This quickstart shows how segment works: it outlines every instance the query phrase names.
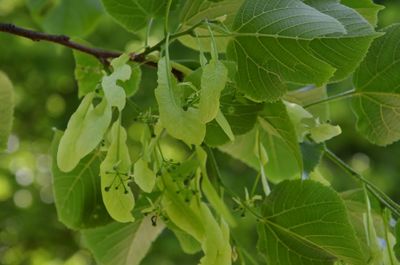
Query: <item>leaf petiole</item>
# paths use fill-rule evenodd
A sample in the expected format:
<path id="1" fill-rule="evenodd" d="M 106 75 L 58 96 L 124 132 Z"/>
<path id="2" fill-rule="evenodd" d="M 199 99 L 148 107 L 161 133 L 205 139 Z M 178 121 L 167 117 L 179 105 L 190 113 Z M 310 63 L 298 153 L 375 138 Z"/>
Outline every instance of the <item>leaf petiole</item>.
<path id="1" fill-rule="evenodd" d="M 353 89 L 352 89 L 336 95 L 319 100 L 305 105 L 302 107 L 306 109 L 320 104 L 332 102 L 353 97 L 357 95 L 357 92 Z"/>
<path id="2" fill-rule="evenodd" d="M 347 173 L 352 176 L 359 180 L 366 185 L 366 188 L 383 204 L 389 209 L 393 212 L 392 213 L 398 217 L 400 217 L 400 205 L 395 202 L 387 195 L 383 192 L 371 182 L 363 176 L 354 170 L 331 151 L 329 149 L 325 148 L 325 152 L 324 153 L 327 158 L 328 158 L 342 169 Z"/>

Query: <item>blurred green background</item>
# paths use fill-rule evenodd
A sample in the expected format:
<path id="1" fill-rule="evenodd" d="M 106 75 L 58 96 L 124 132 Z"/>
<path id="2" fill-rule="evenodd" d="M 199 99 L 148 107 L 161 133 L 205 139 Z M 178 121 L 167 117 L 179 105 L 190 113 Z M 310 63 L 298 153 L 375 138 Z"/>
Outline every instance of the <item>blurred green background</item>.
<path id="1" fill-rule="evenodd" d="M 74 80 L 74 61 L 70 50 L 46 42 L 39 43 L 6 34 L 0 32 L 0 70 L 4 71 L 14 83 L 16 94 L 16 109 L 13 133 L 10 138 L 8 154 L 0 154 L 0 264 L 9 265 L 29 264 L 36 265 L 84 265 L 95 264 L 90 255 L 82 246 L 79 234 L 67 229 L 58 221 L 52 195 L 49 149 L 53 134 L 52 128 L 64 129 L 68 119 L 76 108 L 78 103 L 76 84 Z M 355 119 L 348 101 L 344 101 L 331 104 L 331 121 L 342 126 L 343 134 L 327 143 L 333 150 L 356 169 L 364 174 L 397 201 L 400 202 L 400 193 L 397 189 L 400 185 L 400 143 L 394 144 L 386 148 L 377 147 L 370 144 L 357 133 L 354 128 Z M 103 13 L 101 6 L 93 0 L 94 5 L 97 9 L 93 11 L 99 19 L 96 27 L 85 39 L 100 47 L 122 50 L 138 48 L 137 36 L 124 30 Z M 35 11 L 35 3 L 47 1 L 0 0 L 0 22 L 10 22 L 21 26 L 38 29 L 38 22 L 44 20 L 41 14 Z M 198 258 L 182 254 L 177 241 L 170 233 L 165 232 L 156 243 L 144 264 L 196 264 Z M 223 177 L 236 187 L 253 181 L 254 173 L 246 169 L 241 165 L 219 153 L 216 158 L 224 162 Z M 333 184 L 339 191 L 353 187 L 355 183 L 331 165 L 323 163 L 319 169 Z M 380 14 L 379 28 L 400 21 L 400 1 L 396 0 L 376 1 L 387 7 Z M 154 70 L 145 68 L 141 91 L 152 90 L 155 86 Z M 351 82 L 344 82 L 329 88 L 329 93 L 334 94 L 351 87 Z M 242 241 L 249 245 L 254 244 L 254 239 L 244 233 Z M 81 37 L 82 32 L 66 31 L 57 33 L 71 33 Z M 55 31 L 53 23 L 44 27 L 48 31 Z M 177 58 L 185 56 L 181 53 L 174 56 Z M 95 25 L 87 25 L 90 30 Z M 244 225 L 249 224 L 244 218 Z M 139 93 L 138 97 L 146 97 Z M 29 9 L 26 3 L 30 3 Z"/>

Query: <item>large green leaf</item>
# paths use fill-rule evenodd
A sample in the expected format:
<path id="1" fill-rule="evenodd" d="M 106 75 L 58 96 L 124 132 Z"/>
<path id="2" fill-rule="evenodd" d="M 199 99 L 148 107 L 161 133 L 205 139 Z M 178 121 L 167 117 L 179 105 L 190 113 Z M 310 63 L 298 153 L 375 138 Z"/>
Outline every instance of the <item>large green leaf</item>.
<path id="1" fill-rule="evenodd" d="M 167 132 L 172 136 L 189 144 L 201 144 L 205 136 L 206 128 L 205 124 L 200 119 L 199 111 L 193 108 L 189 108 L 185 111 L 177 101 L 174 91 L 177 91 L 177 82 L 168 69 L 171 67 L 167 66 L 165 58 L 162 58 L 158 64 L 158 86 L 155 92 L 156 98 L 159 106 L 160 120 L 162 126 L 166 128 Z"/>
<path id="2" fill-rule="evenodd" d="M 400 44 L 400 24 L 396 24 L 388 28 L 384 29 L 385 35 L 375 40 L 367 56 L 354 75 L 354 84 L 356 91 L 353 101 L 353 108 L 357 116 L 357 129 L 370 141 L 375 144 L 384 146 L 392 143 L 400 139 L 400 49 L 398 48 Z"/>
<path id="3" fill-rule="evenodd" d="M 101 5 L 98 0 L 61 0 L 57 1 L 39 0 L 27 0 L 27 5 L 36 21 L 40 24 L 47 33 L 62 34 L 60 33 L 76 36 L 81 36 L 90 33 L 96 25 L 103 12 Z"/>
<path id="4" fill-rule="evenodd" d="M 14 105 L 14 99 L 13 86 L 11 82 L 8 78 L 4 73 L 0 71 L 0 150 L 7 148 L 8 139 L 12 128 L 13 119 Z"/>
<path id="5" fill-rule="evenodd" d="M 293 265 L 334 265 L 336 260 L 341 260 L 350 265 L 363 265 L 367 264 L 360 249 L 360 245 L 356 238 L 354 230 L 349 221 L 344 203 L 335 191 L 317 182 L 309 180 L 297 180 L 293 181 L 286 181 L 278 185 L 265 200 L 262 213 L 264 219 L 259 225 L 259 240 L 258 245 L 260 250 L 265 256 L 268 264 Z"/>
<path id="6" fill-rule="evenodd" d="M 311 0 L 307 1 L 295 0 L 268 1 L 258 0 L 247 0 L 238 13 L 233 28 L 235 37 L 228 48 L 228 57 L 238 62 L 237 82 L 240 90 L 254 100 L 277 101 L 286 91 L 288 82 L 303 84 L 312 84 L 321 85 L 329 82 L 343 79 L 353 72 L 367 51 L 370 44 L 376 34 L 371 26 L 355 11 L 341 4 L 336 0 Z"/>
<path id="7" fill-rule="evenodd" d="M 55 202 L 59 220 L 68 227 L 74 229 L 80 229 L 94 227 L 106 224 L 112 220 L 107 213 L 101 197 L 99 171 L 101 159 L 101 155 L 97 150 L 83 159 L 82 159 L 74 170 L 66 173 L 60 170 L 55 162 L 52 164 L 53 183 L 53 187 Z M 62 135 L 58 130 L 55 134 L 52 146 L 52 153 L 54 161 L 56 161 L 58 145 Z"/>
<path id="8" fill-rule="evenodd" d="M 150 19 L 158 17 L 163 14 L 166 4 L 166 0 L 101 0 L 106 10 L 114 19 L 128 30 L 131 31 L 135 31 L 139 30 L 143 28 L 148 24 Z"/>
<path id="9" fill-rule="evenodd" d="M 376 26 L 378 21 L 378 14 L 380 10 L 384 9 L 384 6 L 379 5 L 375 4 L 372 0 L 341 0 L 341 3 L 354 9 L 360 14 L 370 23 L 374 26 Z"/>
<path id="10" fill-rule="evenodd" d="M 98 265 L 139 265 L 149 250 L 153 242 L 160 234 L 164 228 L 163 224 L 159 223 L 154 227 L 151 221 L 151 217 L 147 217 L 142 220 L 127 224 L 123 224 L 114 222 L 102 227 L 82 231 L 84 243 L 90 250 L 95 258 Z"/>

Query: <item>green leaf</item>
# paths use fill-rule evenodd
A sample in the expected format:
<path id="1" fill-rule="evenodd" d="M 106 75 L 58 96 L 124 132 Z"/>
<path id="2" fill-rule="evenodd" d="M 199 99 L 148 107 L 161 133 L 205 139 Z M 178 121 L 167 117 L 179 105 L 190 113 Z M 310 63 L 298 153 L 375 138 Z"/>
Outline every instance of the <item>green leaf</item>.
<path id="1" fill-rule="evenodd" d="M 292 178 L 301 177 L 303 169 L 303 162 L 299 144 L 298 145 L 295 129 L 289 118 L 285 105 L 281 102 L 266 104 L 263 111 L 260 114 L 259 120 L 260 128 L 264 129 L 265 134 L 261 133 L 261 140 L 269 156 L 269 161 L 265 167 L 266 173 L 269 179 L 274 182 Z"/>
<path id="2" fill-rule="evenodd" d="M 386 34 L 374 41 L 366 57 L 354 75 L 354 85 L 356 89 L 352 105 L 353 109 L 357 116 L 357 129 L 363 135 L 372 143 L 382 146 L 388 145 L 400 139 L 400 55 L 400 51 L 398 47 L 400 43 L 400 24 L 396 24 L 383 30 Z"/>
<path id="3" fill-rule="evenodd" d="M 301 167 L 302 163 L 300 149 L 297 145 L 297 148 L 293 143 L 299 144 L 289 139 L 281 137 L 286 137 L 285 133 L 291 134 L 290 132 L 278 131 L 281 129 L 273 128 L 268 122 L 264 121 L 262 126 L 258 125 L 251 131 L 243 135 L 237 136 L 233 142 L 217 147 L 223 152 L 241 161 L 250 167 L 258 171 L 260 170 L 259 158 L 256 154 L 257 130 L 259 131 L 261 144 L 268 155 L 268 162 L 264 167 L 266 175 L 271 182 L 279 182 L 286 179 L 299 178 L 302 173 Z M 284 127 L 289 124 L 278 123 Z"/>
<path id="4" fill-rule="evenodd" d="M 144 161 L 141 157 L 134 165 L 134 180 L 137 185 L 145 192 L 150 193 L 153 189 L 155 185 L 156 179 L 156 175 L 149 167 L 146 161 Z"/>
<path id="5" fill-rule="evenodd" d="M 101 0 L 106 10 L 114 19 L 128 30 L 128 31 L 135 32 L 145 27 L 148 23 L 150 19 L 156 18 L 162 16 L 166 7 L 166 1 L 162 0 Z"/>
<path id="6" fill-rule="evenodd" d="M 218 224 L 211 212 L 204 202 L 200 202 L 197 197 L 190 202 L 185 202 L 177 195 L 172 181 L 169 176 L 163 176 L 166 186 L 163 199 L 163 205 L 171 221 L 178 227 L 201 243 L 201 247 L 204 253 L 204 257 L 200 261 L 199 265 L 231 265 L 231 253 L 232 251 L 229 242 L 229 229 L 226 223 L 221 220 L 221 225 Z"/>
<path id="7" fill-rule="evenodd" d="M 392 215 L 389 209 L 385 208 L 381 213 L 381 217 L 383 220 L 384 225 L 385 241 L 385 245 L 383 251 L 383 264 L 398 265 L 400 264 L 395 255 L 397 254 L 393 252 L 394 247 L 396 243 L 396 239 L 394 235 L 391 232 L 391 225 L 390 223 L 392 219 Z"/>
<path id="8" fill-rule="evenodd" d="M 113 125 L 110 132 L 110 145 L 108 149 L 106 157 L 100 166 L 101 184 L 102 197 L 107 210 L 113 219 L 119 222 L 133 222 L 134 220 L 131 212 L 134 208 L 135 200 L 132 192 L 128 184 L 131 167 L 131 162 L 128 148 L 126 144 L 127 135 L 125 129 L 120 125 L 120 121 L 118 120 Z"/>
<path id="9" fill-rule="evenodd" d="M 228 57 L 236 61 L 238 65 L 237 83 L 240 90 L 254 100 L 260 101 L 264 100 L 275 101 L 285 94 L 288 82 L 307 85 L 312 84 L 319 86 L 330 81 L 342 80 L 353 72 L 367 51 L 370 44 L 376 34 L 372 28 L 358 13 L 334 0 L 311 0 L 307 1 L 295 0 L 270 1 L 266 3 L 262 0 L 247 0 L 237 14 L 233 29 L 234 39 L 228 48 Z"/>
<path id="10" fill-rule="evenodd" d="M 220 95 L 226 84 L 228 76 L 228 71 L 222 62 L 218 60 L 213 59 L 204 67 L 201 79 L 201 85 L 199 106 L 199 110 L 202 122 L 205 123 L 209 122 L 215 118 L 216 118 L 220 105 Z"/>
<path id="11" fill-rule="evenodd" d="M 200 211 L 200 215 L 203 221 L 204 228 L 206 232 L 206 237 L 202 244 L 202 248 L 205 255 L 200 261 L 199 265 L 231 265 L 231 253 L 232 251 L 229 242 L 229 229 L 226 223 L 222 222 L 220 226 L 215 219 L 210 210 L 204 203 L 200 203 L 199 209 Z"/>
<path id="12" fill-rule="evenodd" d="M 366 201 L 365 191 L 362 189 L 357 189 L 355 190 L 349 190 L 340 194 L 345 203 L 349 216 L 351 222 L 355 230 L 356 235 L 359 240 L 362 251 L 367 258 L 369 265 L 387 264 L 388 263 L 382 262 L 383 248 L 377 249 L 376 248 L 375 242 L 371 242 L 374 232 L 373 231 L 374 227 L 379 238 L 384 238 L 384 223 L 381 217 L 381 211 L 382 211 L 380 203 L 376 198 L 370 195 L 370 207 L 371 212 L 368 214 L 368 207 Z M 367 215 L 372 215 L 372 220 L 368 220 L 369 218 Z M 367 228 L 373 223 L 373 227 Z"/>
<path id="13" fill-rule="evenodd" d="M 194 239 L 193 237 L 179 229 L 180 228 L 171 228 L 169 225 L 168 228 L 172 230 L 177 238 L 181 247 L 183 251 L 184 252 L 188 254 L 194 254 L 200 251 L 201 250 L 201 246 L 199 242 Z"/>
<path id="14" fill-rule="evenodd" d="M 398 261 L 400 261 L 400 223 L 398 220 L 395 227 L 396 244 L 394 246 L 394 253 Z"/>
<path id="15" fill-rule="evenodd" d="M 213 2 L 206 0 L 192 0 L 190 1 L 186 1 L 181 11 L 181 15 L 180 20 L 182 24 L 181 30 L 186 30 L 202 21 L 209 20 L 214 20 L 220 18 L 223 23 L 226 27 L 230 27 L 233 23 L 234 18 L 237 12 L 244 1 L 245 0 L 228 0 Z M 209 39 L 203 38 L 196 39 L 190 36 L 183 36 L 178 39 L 183 44 L 193 49 L 197 50 L 201 49 L 207 52 L 211 51 Z M 225 38 L 216 38 L 216 40 L 218 51 L 225 51 L 230 39 Z M 199 35 L 209 35 L 209 31 L 205 24 L 203 26 L 196 28 L 195 32 Z M 213 27 L 213 32 L 217 34 L 224 33 L 224 29 Z"/>
<path id="16" fill-rule="evenodd" d="M 215 119 L 218 124 L 224 132 L 228 137 L 230 141 L 233 141 L 235 136 L 229 124 L 229 123 L 223 113 L 219 110 L 217 114 L 216 119 Z"/>
<path id="17" fill-rule="evenodd" d="M 105 99 L 95 107 L 92 106 L 92 101 L 96 95 L 92 92 L 84 97 L 80 105 L 73 115 L 71 116 L 64 134 L 61 139 L 58 149 L 57 158 L 57 164 L 60 169 L 65 172 L 68 172 L 75 168 L 80 160 L 95 149 L 103 138 L 104 134 L 108 127 L 111 120 L 111 108 Z"/>
<path id="18" fill-rule="evenodd" d="M 158 223 L 156 227 L 152 225 L 151 218 L 147 217 L 142 220 L 133 223 L 123 224 L 115 222 L 105 226 L 93 229 L 82 230 L 84 245 L 91 251 L 98 265 L 139 265 L 149 250 L 154 240 L 160 235 L 164 228 L 164 224 Z"/>
<path id="19" fill-rule="evenodd" d="M 102 69 L 103 71 L 103 67 L 99 60 L 92 56 L 78 51 L 73 50 L 73 53 L 75 61 L 75 68 L 74 75 L 75 73 L 75 78 L 78 84 L 79 94 L 79 98 L 91 92 L 95 91 L 97 86 L 100 82 L 103 76 Z"/>
<path id="20" fill-rule="evenodd" d="M 67 173 L 60 170 L 56 163 L 52 164 L 53 188 L 55 202 L 59 220 L 68 227 L 72 229 L 81 229 L 100 226 L 109 223 L 111 219 L 106 210 L 102 200 L 100 186 L 99 170 L 101 158 L 101 154 L 97 151 L 82 159 L 75 169 Z M 55 162 L 57 153 L 57 149 L 62 135 L 60 131 L 56 131 L 53 141 L 52 148 L 52 154 Z"/>
<path id="21" fill-rule="evenodd" d="M 317 144 L 313 142 L 310 142 L 306 141 L 302 143 L 301 142 L 300 148 L 301 146 L 301 150 L 303 161 L 304 173 L 307 174 L 311 174 L 320 162 L 324 152 L 324 145 L 322 144 Z"/>
<path id="22" fill-rule="evenodd" d="M 352 265 L 365 265 L 366 263 L 355 235 L 354 230 L 349 221 L 344 203 L 335 191 L 317 182 L 306 180 L 296 180 L 294 181 L 286 181 L 278 185 L 266 199 L 263 205 L 262 214 L 264 218 L 258 229 L 259 235 L 258 248 L 265 256 L 268 264 L 295 265 L 307 265 L 311 264 L 320 265 L 333 265 L 338 259 Z"/>
<path id="23" fill-rule="evenodd" d="M 204 229 L 203 225 L 203 221 L 199 215 L 198 210 L 197 201 L 193 200 L 189 203 L 185 202 L 177 193 L 178 190 L 170 175 L 166 174 L 167 175 L 162 176 L 166 188 L 164 192 L 162 200 L 162 204 L 170 220 L 179 228 L 191 236 L 199 242 L 202 242 L 205 236 L 206 231 Z"/>
<path id="24" fill-rule="evenodd" d="M 254 151 L 256 146 L 256 134 L 258 126 L 246 134 L 235 137 L 235 141 L 231 143 L 225 144 L 217 147 L 219 150 L 223 152 L 228 154 L 234 158 L 240 160 L 248 166 L 256 170 L 259 170 L 259 160 Z"/>
<path id="25" fill-rule="evenodd" d="M 341 3 L 345 5 L 354 9 L 360 14 L 371 24 L 375 27 L 377 26 L 378 20 L 378 14 L 380 10 L 384 9 L 384 6 L 375 4 L 372 0 L 341 0 Z"/>
<path id="26" fill-rule="evenodd" d="M 235 135 L 242 135 L 250 131 L 254 126 L 257 120 L 257 116 L 263 108 L 263 104 L 259 104 L 246 99 L 246 98 L 238 96 L 234 96 L 236 90 L 231 87 L 231 91 L 221 97 L 221 110 L 227 119 Z"/>
<path id="27" fill-rule="evenodd" d="M 263 104 L 259 104 L 251 101 L 243 97 L 236 95 L 235 89 L 229 82 L 222 94 L 220 101 L 220 108 L 228 123 L 234 135 L 242 135 L 253 129 L 257 119 L 258 114 L 263 108 Z M 209 146 L 217 146 L 225 144 L 231 140 L 221 125 L 217 121 L 213 121 L 207 124 L 207 131 L 205 141 Z"/>
<path id="28" fill-rule="evenodd" d="M 98 0 L 61 0 L 57 1 L 39 0 L 27 0 L 27 5 L 32 15 L 36 21 L 38 23 L 42 26 L 45 32 L 56 34 L 65 34 L 75 36 L 81 36 L 89 34 L 94 29 L 103 13 L 103 10 Z"/>
<path id="29" fill-rule="evenodd" d="M 382 262 L 382 251 L 379 243 L 379 239 L 377 236 L 377 232 L 374 223 L 372 210 L 366 186 L 364 186 L 365 199 L 366 205 L 366 213 L 363 214 L 364 220 L 365 231 L 366 231 L 367 244 L 371 253 L 370 264 L 381 264 Z"/>
<path id="30" fill-rule="evenodd" d="M 139 89 L 142 77 L 142 71 L 140 67 L 140 64 L 136 63 L 130 63 L 132 62 L 128 63 L 131 68 L 131 72 L 132 71 L 130 79 L 122 84 L 123 88 L 124 86 L 125 92 L 127 97 L 130 97 L 136 94 L 136 93 Z"/>
<path id="31" fill-rule="evenodd" d="M 194 0 L 190 1 L 187 1 L 182 9 L 180 19 L 183 24 L 187 26 L 191 26 L 196 24 L 206 19 L 211 20 L 226 16 L 225 20 L 223 20 L 224 24 L 229 25 L 233 24 L 236 13 L 242 4 L 243 4 L 244 0 L 230 1 L 232 0 L 225 0 L 212 3 L 211 1 L 207 0 Z"/>
<path id="32" fill-rule="evenodd" d="M 8 141 L 9 135 L 11 132 L 13 120 L 14 106 L 14 97 L 13 86 L 11 82 L 8 78 L 4 73 L 0 71 L 0 151 L 7 148 Z"/>
<path id="33" fill-rule="evenodd" d="M 155 92 L 156 97 L 159 107 L 160 121 L 163 127 L 165 127 L 168 133 L 172 136 L 189 144 L 193 144 L 200 145 L 205 137 L 206 125 L 200 120 L 200 116 L 198 110 L 193 108 L 189 108 L 186 111 L 182 109 L 176 100 L 174 93 L 177 89 L 177 81 L 171 74 L 169 70 L 171 66 L 167 66 L 165 58 L 161 58 L 158 64 L 158 86 Z"/>

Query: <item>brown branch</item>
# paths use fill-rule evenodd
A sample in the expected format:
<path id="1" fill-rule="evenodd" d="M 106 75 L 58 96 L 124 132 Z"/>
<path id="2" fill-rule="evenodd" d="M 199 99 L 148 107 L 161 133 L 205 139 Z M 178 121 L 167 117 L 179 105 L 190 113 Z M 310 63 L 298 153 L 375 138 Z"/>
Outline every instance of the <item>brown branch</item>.
<path id="1" fill-rule="evenodd" d="M 72 41 L 70 37 L 65 35 L 61 35 L 49 34 L 37 31 L 27 29 L 19 27 L 13 24 L 7 23 L 0 23 L 0 32 L 3 32 L 23 37 L 29 39 L 33 41 L 45 41 L 55 43 L 72 49 L 77 50 L 95 57 L 103 64 L 108 65 L 108 59 L 118 58 L 123 52 L 117 51 L 111 51 L 98 48 L 95 48 L 80 44 L 76 42 Z M 157 67 L 156 63 L 151 61 L 147 61 L 145 54 L 140 54 L 130 53 L 130 60 L 135 62 L 142 63 L 152 67 Z M 182 72 L 174 68 L 172 71 L 178 80 L 182 80 L 184 76 Z"/>

